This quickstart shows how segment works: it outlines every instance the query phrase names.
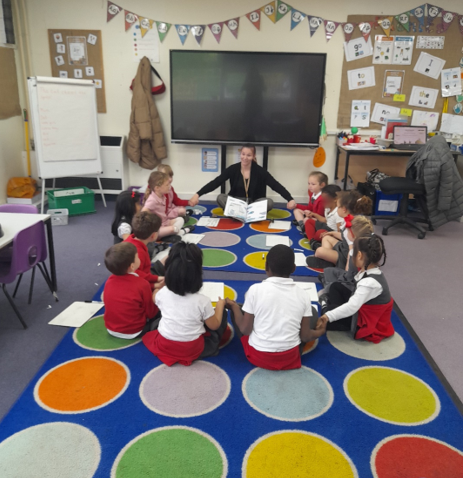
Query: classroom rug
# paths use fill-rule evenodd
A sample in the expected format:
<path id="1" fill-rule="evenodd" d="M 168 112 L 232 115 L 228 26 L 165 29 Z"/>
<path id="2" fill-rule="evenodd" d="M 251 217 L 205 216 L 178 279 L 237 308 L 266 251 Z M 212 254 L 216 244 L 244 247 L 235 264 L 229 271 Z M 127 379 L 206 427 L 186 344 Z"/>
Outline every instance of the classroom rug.
<path id="1" fill-rule="evenodd" d="M 78 330 L 70 330 L 0 425 L 0 469 L 2 477 L 389 477 L 462 477 L 462 417 L 437 376 L 427 362 L 395 311 L 392 316 L 396 334 L 378 345 L 353 341 L 347 333 L 333 332 L 308 345 L 299 370 L 274 372 L 256 368 L 245 359 L 240 341 L 234 336 L 220 351 L 218 356 L 195 362 L 189 367 L 178 366 L 166 367 L 146 349 L 140 340 L 127 341 L 108 337 L 100 313 Z M 226 281 L 226 294 L 241 302 L 252 282 Z M 93 299 L 100 300 L 101 288 Z"/>
<path id="2" fill-rule="evenodd" d="M 201 208 L 203 214 L 192 216 L 187 224 L 195 226 L 194 234 L 201 234 L 206 236 L 197 244 L 203 251 L 203 267 L 209 270 L 216 270 L 249 273 L 263 273 L 265 269 L 265 262 L 267 254 L 271 247 L 266 245 L 266 239 L 267 235 L 278 236 L 288 236 L 290 240 L 290 245 L 296 253 L 303 253 L 306 257 L 314 254 L 306 237 L 301 234 L 293 224 L 288 231 L 269 228 L 270 223 L 277 219 L 290 222 L 294 219 L 291 211 L 283 209 L 273 209 L 268 214 L 268 219 L 261 222 L 246 224 L 233 219 L 224 217 L 222 208 L 209 205 Z M 196 225 L 201 216 L 214 216 L 220 219 L 217 227 L 204 227 Z M 296 267 L 295 276 L 317 276 L 322 270 L 312 269 L 305 265 Z"/>

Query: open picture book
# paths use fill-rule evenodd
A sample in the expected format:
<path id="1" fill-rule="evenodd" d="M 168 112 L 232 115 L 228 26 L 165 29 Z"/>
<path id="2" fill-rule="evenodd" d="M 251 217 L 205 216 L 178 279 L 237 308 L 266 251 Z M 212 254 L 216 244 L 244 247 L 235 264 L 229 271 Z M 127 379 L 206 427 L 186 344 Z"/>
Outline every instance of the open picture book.
<path id="1" fill-rule="evenodd" d="M 228 196 L 224 214 L 227 217 L 231 217 L 245 223 L 249 223 L 266 220 L 267 216 L 267 200 L 255 202 L 249 205 L 244 201 Z"/>

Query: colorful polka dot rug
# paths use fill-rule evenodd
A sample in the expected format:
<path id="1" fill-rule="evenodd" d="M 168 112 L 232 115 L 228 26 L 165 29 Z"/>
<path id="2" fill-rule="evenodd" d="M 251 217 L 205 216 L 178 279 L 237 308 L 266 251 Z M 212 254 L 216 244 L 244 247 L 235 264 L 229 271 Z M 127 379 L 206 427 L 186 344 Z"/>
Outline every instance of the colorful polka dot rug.
<path id="1" fill-rule="evenodd" d="M 83 326 L 68 333 L 0 425 L 0 476 L 5 477 L 380 477 L 462 477 L 462 416 L 396 313 L 391 316 L 396 334 L 377 345 L 354 340 L 345 332 L 331 332 L 305 347 L 301 369 L 289 371 L 269 371 L 253 367 L 246 359 L 240 342 L 230 328 L 218 356 L 194 362 L 191 366 L 165 366 L 145 348 L 140 339 L 127 341 L 107 335 L 101 313 Z M 252 282 L 226 281 L 226 295 L 241 302 Z M 101 299 L 101 289 L 94 298 Z"/>
<path id="2" fill-rule="evenodd" d="M 187 224 L 195 226 L 194 234 L 205 235 L 197 245 L 203 250 L 203 265 L 205 269 L 249 273 L 263 273 L 265 269 L 265 262 L 267 254 L 271 247 L 267 245 L 267 237 L 285 236 L 289 238 L 290 245 L 294 250 L 307 256 L 314 254 L 306 237 L 301 234 L 291 222 L 294 218 L 290 211 L 283 209 L 272 209 L 267 216 L 267 220 L 254 223 L 245 224 L 237 220 L 224 217 L 223 209 L 215 206 L 196 206 L 195 211 L 201 211 L 201 215 L 192 216 Z M 322 270 L 313 270 L 305 265 L 297 267 L 295 274 L 299 276 L 317 276 Z M 219 220 L 218 226 L 198 226 L 198 222 L 202 216 L 214 217 Z M 291 226 L 289 230 L 273 228 L 275 220 L 285 222 Z"/>

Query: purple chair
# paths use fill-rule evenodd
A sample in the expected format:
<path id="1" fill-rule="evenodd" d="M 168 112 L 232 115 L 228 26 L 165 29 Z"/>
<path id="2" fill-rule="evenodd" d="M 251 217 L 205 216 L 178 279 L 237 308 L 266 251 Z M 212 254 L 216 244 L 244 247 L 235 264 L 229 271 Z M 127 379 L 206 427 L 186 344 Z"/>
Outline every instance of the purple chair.
<path id="1" fill-rule="evenodd" d="M 38 213 L 38 209 L 37 207 L 33 205 L 13 204 L 2 204 L 4 205 L 0 205 L 0 212 L 13 213 L 39 214 Z"/>
<path id="2" fill-rule="evenodd" d="M 13 296 L 14 296 L 18 287 L 23 274 L 32 268 L 32 277 L 29 295 L 29 305 L 31 301 L 35 271 L 35 267 L 38 266 L 50 290 L 57 300 L 58 299 L 51 283 L 45 264 L 41 264 L 42 258 L 47 258 L 47 249 L 45 237 L 45 230 L 43 222 L 41 221 L 17 233 L 13 241 L 11 263 L 0 263 L 0 282 L 4 293 L 22 324 L 24 328 L 28 328 L 6 289 L 6 285 L 14 282 L 17 276 L 20 275 Z"/>

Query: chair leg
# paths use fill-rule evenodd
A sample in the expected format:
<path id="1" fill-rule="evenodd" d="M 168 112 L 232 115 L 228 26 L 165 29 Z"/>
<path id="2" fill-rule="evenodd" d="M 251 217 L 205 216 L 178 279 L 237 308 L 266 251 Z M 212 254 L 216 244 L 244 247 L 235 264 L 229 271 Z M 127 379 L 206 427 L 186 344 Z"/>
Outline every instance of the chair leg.
<path id="1" fill-rule="evenodd" d="M 22 317 L 13 300 L 8 293 L 6 289 L 6 285 L 4 284 L 2 284 L 2 288 L 4 293 L 13 309 L 21 323 L 24 329 L 27 329 L 27 326 Z"/>
<path id="2" fill-rule="evenodd" d="M 15 298 L 17 291 L 22 279 L 23 275 L 23 273 L 21 273 L 18 278 L 18 280 L 15 287 L 12 297 Z"/>
<path id="3" fill-rule="evenodd" d="M 29 293 L 28 304 L 31 304 L 33 289 L 34 282 L 35 276 L 35 272 L 36 268 L 35 265 L 32 269 L 31 281 L 30 286 Z"/>
<path id="4" fill-rule="evenodd" d="M 37 264 L 37 265 L 45 280 L 51 292 L 55 298 L 56 302 L 60 301 L 59 300 L 57 293 L 53 290 L 53 286 L 44 262 L 40 263 Z"/>

